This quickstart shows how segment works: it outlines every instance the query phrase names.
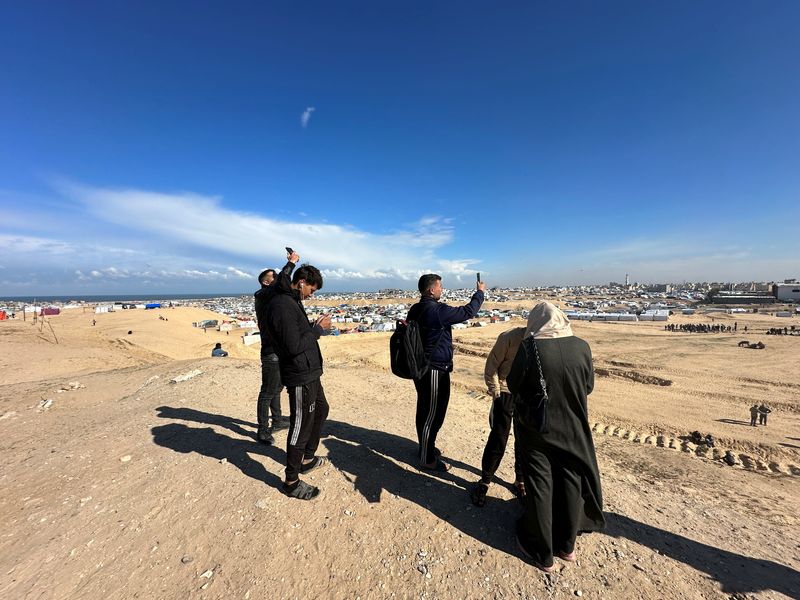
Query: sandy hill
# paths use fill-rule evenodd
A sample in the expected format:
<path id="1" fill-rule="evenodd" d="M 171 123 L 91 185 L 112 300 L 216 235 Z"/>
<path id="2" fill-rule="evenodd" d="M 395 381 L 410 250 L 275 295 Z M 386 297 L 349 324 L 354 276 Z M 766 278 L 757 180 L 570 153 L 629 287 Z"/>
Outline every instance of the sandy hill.
<path id="1" fill-rule="evenodd" d="M 763 352 L 736 347 L 741 335 L 669 334 L 658 324 L 577 323 L 576 332 L 592 344 L 598 377 L 590 403 L 609 522 L 606 532 L 578 539 L 579 562 L 547 577 L 520 560 L 510 532 L 521 507 L 504 484 L 513 478 L 512 458 L 507 455 L 484 510 L 471 507 L 467 491 L 478 476 L 481 452 L 488 432 L 488 402 L 482 381 L 483 360 L 497 334 L 515 323 L 458 331 L 453 395 L 439 445 L 455 466 L 445 477 L 435 477 L 414 468 L 413 385 L 389 374 L 386 334 L 323 338 L 326 371 L 323 381 L 332 408 L 320 450 L 332 463 L 310 477 L 324 494 L 311 504 L 287 499 L 277 491 L 284 464 L 285 431 L 277 434 L 278 444 L 270 448 L 255 442 L 255 400 L 260 380 L 257 347 L 243 347 L 237 335 L 193 329 L 190 322 L 215 316 L 193 308 L 161 311 L 126 311 L 100 316 L 69 311 L 42 327 L 20 322 L 1 322 L 0 425 L 3 465 L 0 475 L 0 598 L 568 598 L 800 598 L 800 491 L 800 401 L 800 337 L 747 336 L 768 343 Z M 741 464 L 732 468 L 686 444 L 682 436 L 695 429 L 716 436 L 719 448 L 733 450 Z M 775 410 L 767 427 L 749 428 L 747 407 L 754 401 L 769 401 Z M 748 314 L 750 330 L 776 326 L 773 319 Z M 226 360 L 207 357 L 218 340 L 232 353 Z M 169 380 L 196 370 L 202 373 L 177 384 Z"/>

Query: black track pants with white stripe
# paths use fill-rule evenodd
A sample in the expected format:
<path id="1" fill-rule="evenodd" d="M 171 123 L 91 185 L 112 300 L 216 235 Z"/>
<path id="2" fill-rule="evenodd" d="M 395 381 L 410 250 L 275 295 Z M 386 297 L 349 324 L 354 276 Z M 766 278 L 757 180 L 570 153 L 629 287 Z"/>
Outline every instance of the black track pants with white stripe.
<path id="1" fill-rule="evenodd" d="M 329 408 L 320 379 L 301 386 L 287 386 L 290 409 L 290 425 L 287 436 L 287 451 L 286 481 L 293 481 L 298 479 L 301 465 L 303 460 L 313 458 L 319 445 L 322 426 L 328 415 Z"/>
<path id="2" fill-rule="evenodd" d="M 432 369 L 420 379 L 414 381 L 417 393 L 416 422 L 417 433 L 420 447 L 419 452 L 420 461 L 425 464 L 429 464 L 435 461 L 434 451 L 437 435 L 443 424 L 449 401 L 450 393 L 450 373 L 444 370 Z"/>

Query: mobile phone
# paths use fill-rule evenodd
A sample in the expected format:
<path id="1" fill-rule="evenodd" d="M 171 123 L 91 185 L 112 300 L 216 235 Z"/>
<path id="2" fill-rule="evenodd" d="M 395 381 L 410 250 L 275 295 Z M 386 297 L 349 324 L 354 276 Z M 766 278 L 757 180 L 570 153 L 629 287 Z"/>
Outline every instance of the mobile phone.
<path id="1" fill-rule="evenodd" d="M 481 279 L 480 272 L 477 272 L 476 275 L 476 280 L 479 284 L 481 281 Z"/>
<path id="2" fill-rule="evenodd" d="M 290 247 L 285 247 L 285 248 L 288 254 L 290 254 L 294 253 L 294 250 Z"/>

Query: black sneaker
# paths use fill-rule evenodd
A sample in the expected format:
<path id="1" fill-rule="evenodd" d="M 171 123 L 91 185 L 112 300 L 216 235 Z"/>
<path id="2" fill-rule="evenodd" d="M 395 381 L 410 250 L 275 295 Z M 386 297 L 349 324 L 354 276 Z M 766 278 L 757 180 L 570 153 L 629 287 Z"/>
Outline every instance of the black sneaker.
<path id="1" fill-rule="evenodd" d="M 269 430 L 259 430 L 256 437 L 258 441 L 267 445 L 272 445 L 275 441 Z"/>
<path id="2" fill-rule="evenodd" d="M 278 422 L 284 423 L 288 425 L 290 422 L 290 417 L 281 415 L 282 416 L 272 417 L 272 421 L 273 423 Z"/>
<path id="3" fill-rule="evenodd" d="M 273 420 L 272 425 L 272 431 L 275 432 L 282 430 L 288 429 L 290 427 L 289 426 L 288 422 L 285 422 L 281 420 L 275 421 L 277 420 Z"/>

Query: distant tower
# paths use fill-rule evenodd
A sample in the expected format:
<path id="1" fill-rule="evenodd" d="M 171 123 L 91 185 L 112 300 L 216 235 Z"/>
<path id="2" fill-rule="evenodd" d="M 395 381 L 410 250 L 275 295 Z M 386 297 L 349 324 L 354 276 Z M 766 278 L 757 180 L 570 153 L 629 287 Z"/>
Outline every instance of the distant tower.
<path id="1" fill-rule="evenodd" d="M 625 286 L 628 287 L 629 287 L 630 283 L 629 282 L 629 276 L 626 272 L 625 279 Z"/>

